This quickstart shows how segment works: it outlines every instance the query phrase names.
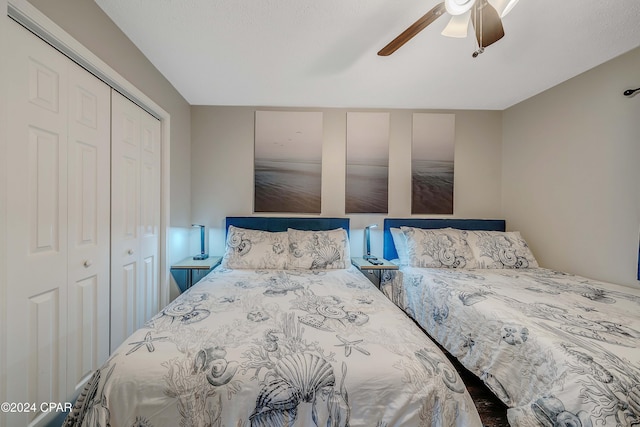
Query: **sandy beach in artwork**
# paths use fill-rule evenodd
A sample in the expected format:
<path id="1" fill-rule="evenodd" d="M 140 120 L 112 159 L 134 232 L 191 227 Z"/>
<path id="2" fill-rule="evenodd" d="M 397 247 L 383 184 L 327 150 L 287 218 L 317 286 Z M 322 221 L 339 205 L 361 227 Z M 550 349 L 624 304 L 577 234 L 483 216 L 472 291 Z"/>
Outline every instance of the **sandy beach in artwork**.
<path id="1" fill-rule="evenodd" d="M 412 162 L 412 214 L 453 214 L 454 165 L 453 162 L 443 161 L 428 161 L 423 160 Z"/>
<path id="2" fill-rule="evenodd" d="M 345 205 L 346 213 L 388 213 L 388 167 L 385 162 L 385 165 L 367 164 L 348 164 L 346 171 L 346 198 Z"/>
<path id="3" fill-rule="evenodd" d="M 312 213 L 319 214 L 321 210 L 321 162 L 300 162 L 290 161 L 286 162 L 256 159 L 255 164 L 255 187 L 254 212 L 275 212 Z"/>

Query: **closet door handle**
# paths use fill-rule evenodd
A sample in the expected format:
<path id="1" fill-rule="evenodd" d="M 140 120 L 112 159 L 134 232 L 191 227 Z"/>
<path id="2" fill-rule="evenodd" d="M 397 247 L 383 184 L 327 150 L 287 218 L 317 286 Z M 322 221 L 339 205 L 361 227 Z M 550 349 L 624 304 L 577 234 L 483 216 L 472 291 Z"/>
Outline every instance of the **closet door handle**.
<path id="1" fill-rule="evenodd" d="M 87 268 L 91 266 L 92 265 L 92 261 L 90 260 L 85 260 L 83 264 L 84 267 Z"/>
<path id="2" fill-rule="evenodd" d="M 134 251 L 133 249 L 129 249 L 127 252 L 128 255 L 133 255 Z"/>

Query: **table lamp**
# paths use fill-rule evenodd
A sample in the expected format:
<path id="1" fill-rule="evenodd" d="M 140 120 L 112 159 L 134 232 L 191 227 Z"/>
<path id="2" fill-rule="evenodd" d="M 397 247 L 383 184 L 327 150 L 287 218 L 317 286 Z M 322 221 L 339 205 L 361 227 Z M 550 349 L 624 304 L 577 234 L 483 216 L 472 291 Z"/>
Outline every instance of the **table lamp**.
<path id="1" fill-rule="evenodd" d="M 203 260 L 207 259 L 209 255 L 205 252 L 205 226 L 203 225 L 196 224 L 192 224 L 193 227 L 200 227 L 200 231 L 201 251 L 199 255 L 196 255 L 192 258 L 195 260 Z"/>
<path id="2" fill-rule="evenodd" d="M 365 227 L 365 237 L 366 253 L 363 257 L 365 260 L 374 259 L 377 257 L 371 255 L 370 250 L 370 229 L 372 228 L 376 228 L 378 224 L 372 224 L 370 225 Z"/>

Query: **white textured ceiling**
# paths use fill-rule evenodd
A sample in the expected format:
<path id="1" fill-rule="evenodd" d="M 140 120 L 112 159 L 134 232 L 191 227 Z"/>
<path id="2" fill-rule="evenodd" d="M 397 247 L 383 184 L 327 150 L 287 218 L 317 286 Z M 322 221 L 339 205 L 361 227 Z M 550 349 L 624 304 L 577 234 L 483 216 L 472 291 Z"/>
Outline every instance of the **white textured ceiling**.
<path id="1" fill-rule="evenodd" d="M 376 56 L 379 50 L 440 1 L 436 0 L 94 0 L 185 98 L 191 105 L 235 105 L 313 107 L 377 108 L 504 109 L 640 45 L 640 0 L 521 0 L 503 21 L 506 36 L 474 59 L 471 54 L 476 48 L 475 38 L 455 39 L 440 35 L 449 17 L 441 17 L 389 57 Z M 627 85 L 639 82 L 621 82 L 621 88 Z"/>

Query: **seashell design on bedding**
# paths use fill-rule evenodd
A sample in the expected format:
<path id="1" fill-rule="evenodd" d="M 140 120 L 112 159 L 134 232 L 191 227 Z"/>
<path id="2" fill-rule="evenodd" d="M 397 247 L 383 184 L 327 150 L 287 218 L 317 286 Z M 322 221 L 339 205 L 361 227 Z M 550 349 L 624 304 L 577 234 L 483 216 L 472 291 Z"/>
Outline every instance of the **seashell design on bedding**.
<path id="1" fill-rule="evenodd" d="M 345 304 L 338 298 L 331 296 L 317 296 L 311 290 L 307 290 L 305 294 L 298 294 L 298 299 L 292 304 L 292 308 L 296 308 L 305 311 L 309 314 L 299 316 L 298 320 L 302 323 L 308 326 L 325 331 L 334 331 L 337 329 L 342 330 L 365 325 L 369 320 L 369 315 L 360 310 L 345 308 Z"/>
<path id="2" fill-rule="evenodd" d="M 339 389 L 335 390 L 336 380 L 332 365 L 325 359 L 315 354 L 309 353 L 293 353 L 284 356 L 276 362 L 272 372 L 266 376 L 259 393 L 254 411 L 249 417 L 252 427 L 264 427 L 285 425 L 348 426 L 349 416 L 349 409 L 346 390 L 344 386 L 344 379 L 346 375 L 346 365 L 343 364 L 343 378 Z M 298 420 L 298 408 L 301 403 L 311 403 L 313 408 L 311 419 L 303 420 Z M 340 424 L 328 424 L 327 420 L 343 420 Z"/>
<path id="3" fill-rule="evenodd" d="M 288 229 L 289 243 L 289 266 L 293 268 L 308 269 L 314 270 L 321 269 L 343 269 L 348 267 L 350 256 L 347 233 L 344 229 L 340 229 L 324 231 L 307 231 Z"/>
<path id="4" fill-rule="evenodd" d="M 627 397 L 629 407 L 635 414 L 640 414 L 640 384 L 636 384 L 629 390 L 626 397 Z"/>
<path id="5" fill-rule="evenodd" d="M 615 304 L 616 300 L 606 295 L 605 291 L 600 289 L 592 288 L 587 292 L 582 293 L 582 296 L 592 301 L 607 304 Z"/>
<path id="6" fill-rule="evenodd" d="M 458 254 L 458 249 L 450 236 L 442 235 L 432 241 L 428 242 L 423 245 L 424 254 L 431 256 L 435 262 L 440 263 L 440 267 L 447 268 L 463 268 L 466 266 L 467 262 L 464 256 Z"/>
<path id="7" fill-rule="evenodd" d="M 272 380 L 263 387 L 262 387 L 257 399 L 256 408 L 261 408 L 260 412 L 254 413 L 253 417 L 261 413 L 273 410 L 280 411 L 287 411 L 294 410 L 293 415 L 301 399 L 301 392 L 283 378 L 277 378 Z"/>
<path id="8" fill-rule="evenodd" d="M 466 265 L 466 259 L 462 256 L 456 255 L 456 251 L 448 247 L 444 248 L 440 248 L 438 252 L 438 257 L 437 259 L 441 262 L 443 267 L 450 268 L 464 268 Z"/>
<path id="9" fill-rule="evenodd" d="M 311 266 L 312 269 L 323 269 L 341 260 L 341 256 L 337 248 L 333 246 L 328 246 L 324 245 L 319 247 L 314 253 L 314 259 Z"/>
<path id="10" fill-rule="evenodd" d="M 349 311 L 346 318 L 349 322 L 357 326 L 361 326 L 368 322 L 369 321 L 369 317 L 367 314 L 360 311 Z"/>
<path id="11" fill-rule="evenodd" d="M 198 322 L 207 318 L 211 314 L 210 311 L 204 308 L 200 308 L 197 301 L 201 301 L 205 300 L 196 298 L 186 302 L 170 304 L 152 320 L 157 320 L 163 317 L 169 318 L 172 324 L 177 319 L 183 324 L 190 324 Z"/>
<path id="12" fill-rule="evenodd" d="M 505 266 L 512 266 L 516 268 L 528 268 L 528 263 L 526 259 L 522 257 L 518 257 L 515 252 L 515 249 L 511 248 L 500 247 L 496 252 L 499 261 Z"/>
<path id="13" fill-rule="evenodd" d="M 95 372 L 88 383 L 88 387 L 83 390 L 76 400 L 75 405 L 78 411 L 65 421 L 65 425 L 76 425 L 79 421 L 84 419 L 82 425 L 95 426 L 109 426 L 111 421 L 104 390 L 105 383 L 108 381 L 112 374 L 116 365 L 114 364 L 110 366 L 106 364 L 102 369 Z"/>
<path id="14" fill-rule="evenodd" d="M 326 318 L 320 314 L 307 314 L 309 315 L 300 316 L 299 319 L 300 322 L 308 326 L 318 329 L 326 331 L 332 331 L 332 329 L 324 324 Z"/>
<path id="15" fill-rule="evenodd" d="M 463 393 L 466 389 L 465 385 L 457 375 L 454 369 L 449 366 L 442 358 L 442 357 L 425 348 L 416 352 L 415 355 L 421 363 L 424 368 L 436 375 L 440 377 L 442 381 L 448 389 L 456 393 Z"/>
<path id="16" fill-rule="evenodd" d="M 468 292 L 461 292 L 458 297 L 462 303 L 466 306 L 470 306 L 479 302 L 486 300 L 485 292 L 478 291 L 480 292 L 466 293 Z"/>
<path id="17" fill-rule="evenodd" d="M 550 396 L 537 399 L 531 406 L 532 410 L 537 418 L 544 426 L 573 427 L 594 427 L 589 414 L 584 411 L 579 411 L 575 414 L 566 410 L 563 402 L 554 396 Z"/>
<path id="18" fill-rule="evenodd" d="M 517 345 L 522 344 L 527 341 L 529 334 L 528 328 L 517 325 L 512 325 L 504 324 L 501 329 L 501 340 L 510 345 Z"/>
<path id="19" fill-rule="evenodd" d="M 192 312 L 195 308 L 191 305 L 187 304 L 175 304 L 171 305 L 164 309 L 163 313 L 168 316 L 176 317 L 180 317 L 187 314 Z"/>
<path id="20" fill-rule="evenodd" d="M 333 319 L 343 319 L 347 317 L 347 314 L 342 307 L 340 307 L 333 305 L 321 305 L 316 308 L 318 313 L 326 318 Z"/>
<path id="21" fill-rule="evenodd" d="M 263 322 L 271 318 L 270 317 L 270 316 L 266 311 L 259 308 L 255 308 L 247 313 L 247 319 L 253 322 Z"/>
<path id="22" fill-rule="evenodd" d="M 284 357 L 275 365 L 275 372 L 281 377 L 294 387 L 301 392 L 301 398 L 306 402 L 310 402 L 318 390 L 324 387 L 331 387 L 335 385 L 335 378 L 332 366 L 325 360 L 314 354 L 308 353 L 294 353 Z"/>
<path id="23" fill-rule="evenodd" d="M 445 305 L 438 306 L 434 306 L 432 312 L 432 317 L 435 322 L 440 324 L 442 323 L 448 318 L 449 314 L 449 309 L 448 305 L 444 304 Z"/>
<path id="24" fill-rule="evenodd" d="M 480 378 L 491 391 L 500 399 L 508 405 L 511 400 L 506 390 L 502 384 L 494 375 L 489 372 L 484 371 L 480 376 Z"/>
<path id="25" fill-rule="evenodd" d="M 466 239 L 472 249 L 477 260 L 482 268 L 503 269 L 525 269 L 539 267 L 526 242 L 518 232 L 477 231 L 473 231 L 465 232 Z"/>
<path id="26" fill-rule="evenodd" d="M 293 280 L 287 275 L 283 273 L 278 273 L 268 281 L 267 285 L 267 289 L 262 294 L 269 296 L 285 295 L 289 292 L 292 292 L 303 289 L 301 284 Z"/>
<path id="27" fill-rule="evenodd" d="M 227 361 L 226 356 L 227 352 L 223 348 L 217 347 L 199 350 L 193 361 L 193 373 L 206 372 L 206 380 L 213 386 L 217 387 L 229 383 L 234 376 L 239 366 L 236 361 Z"/>

